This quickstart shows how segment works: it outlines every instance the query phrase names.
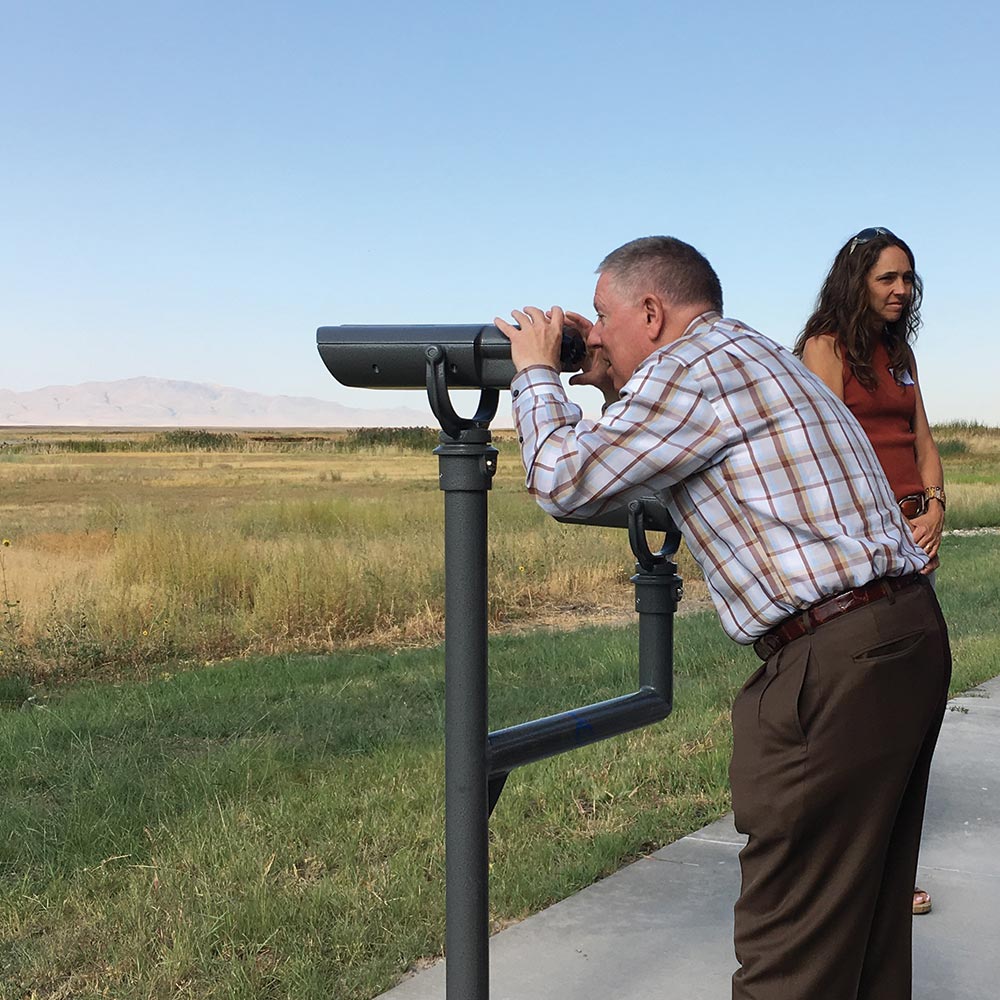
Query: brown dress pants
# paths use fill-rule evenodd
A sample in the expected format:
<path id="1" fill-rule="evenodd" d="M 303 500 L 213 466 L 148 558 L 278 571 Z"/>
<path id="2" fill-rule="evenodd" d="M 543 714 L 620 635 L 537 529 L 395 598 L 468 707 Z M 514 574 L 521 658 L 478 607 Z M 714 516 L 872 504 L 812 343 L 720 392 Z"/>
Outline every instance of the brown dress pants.
<path id="1" fill-rule="evenodd" d="M 733 977 L 733 1000 L 909 1000 L 912 992 L 911 907 L 929 768 L 947 697 L 951 660 L 946 627 L 931 587 L 922 579 L 899 592 L 829 622 L 778 650 L 746 683 L 733 706 L 734 749 L 730 772 L 736 828 L 750 837 L 740 856 L 743 889 L 735 908 L 735 948 L 740 967 Z"/>

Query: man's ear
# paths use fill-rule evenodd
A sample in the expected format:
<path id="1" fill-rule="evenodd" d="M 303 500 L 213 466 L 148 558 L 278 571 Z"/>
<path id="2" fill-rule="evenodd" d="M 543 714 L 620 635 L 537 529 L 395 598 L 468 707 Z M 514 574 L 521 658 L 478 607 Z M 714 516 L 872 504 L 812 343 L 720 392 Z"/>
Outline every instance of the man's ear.
<path id="1" fill-rule="evenodd" d="M 662 299 L 655 295 L 646 295 L 642 301 L 645 323 L 645 334 L 650 341 L 657 341 L 666 326 L 667 317 L 665 304 Z"/>

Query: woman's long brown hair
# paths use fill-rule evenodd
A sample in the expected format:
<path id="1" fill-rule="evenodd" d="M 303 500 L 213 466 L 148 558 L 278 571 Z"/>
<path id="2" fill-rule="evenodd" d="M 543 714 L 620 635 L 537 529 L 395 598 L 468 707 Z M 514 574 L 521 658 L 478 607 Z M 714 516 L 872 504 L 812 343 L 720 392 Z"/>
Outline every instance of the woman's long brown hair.
<path id="1" fill-rule="evenodd" d="M 853 240 L 847 242 L 839 251 L 820 291 L 815 308 L 794 346 L 794 351 L 800 358 L 808 339 L 823 334 L 834 334 L 855 378 L 871 392 L 877 385 L 872 365 L 873 353 L 879 340 L 884 339 L 893 373 L 898 380 L 910 367 L 912 360 L 910 347 L 921 324 L 920 311 L 923 286 L 916 272 L 914 255 L 906 243 L 891 233 L 885 232 L 849 251 Z M 914 273 L 912 293 L 896 322 L 887 323 L 873 314 L 869 307 L 868 275 L 884 248 L 896 245 L 903 250 Z"/>

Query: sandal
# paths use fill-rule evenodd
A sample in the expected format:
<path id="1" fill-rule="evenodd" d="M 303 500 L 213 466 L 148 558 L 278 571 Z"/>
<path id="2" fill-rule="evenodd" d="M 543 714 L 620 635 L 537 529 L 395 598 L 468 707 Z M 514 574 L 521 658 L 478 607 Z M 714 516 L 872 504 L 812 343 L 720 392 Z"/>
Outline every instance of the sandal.
<path id="1" fill-rule="evenodd" d="M 925 914 L 931 911 L 932 905 L 931 897 L 929 893 L 915 886 L 913 893 L 912 913 L 915 915 Z"/>

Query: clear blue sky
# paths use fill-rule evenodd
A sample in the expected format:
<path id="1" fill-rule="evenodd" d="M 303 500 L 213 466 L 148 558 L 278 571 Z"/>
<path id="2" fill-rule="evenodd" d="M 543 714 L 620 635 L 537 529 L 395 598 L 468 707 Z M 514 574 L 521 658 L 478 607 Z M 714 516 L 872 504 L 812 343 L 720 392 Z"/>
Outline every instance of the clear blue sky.
<path id="1" fill-rule="evenodd" d="M 886 225 L 910 242 L 925 282 L 925 324 L 916 349 L 929 417 L 1000 423 L 1000 366 L 991 296 L 1000 262 L 998 16 L 996 3 L 687 3 L 437 3 L 81 2 L 8 1 L 0 4 L 0 388 L 16 389 L 148 375 L 379 406 L 372 392 L 343 389 L 328 376 L 314 349 L 317 325 L 363 322 L 484 322 L 528 303 L 590 311 L 595 266 L 607 251 L 636 236 L 665 232 L 693 243 L 711 259 L 722 280 L 728 312 L 789 345 L 804 322 L 835 251 L 856 229 Z M 404 403 L 419 408 L 427 403 L 411 392 Z"/>

